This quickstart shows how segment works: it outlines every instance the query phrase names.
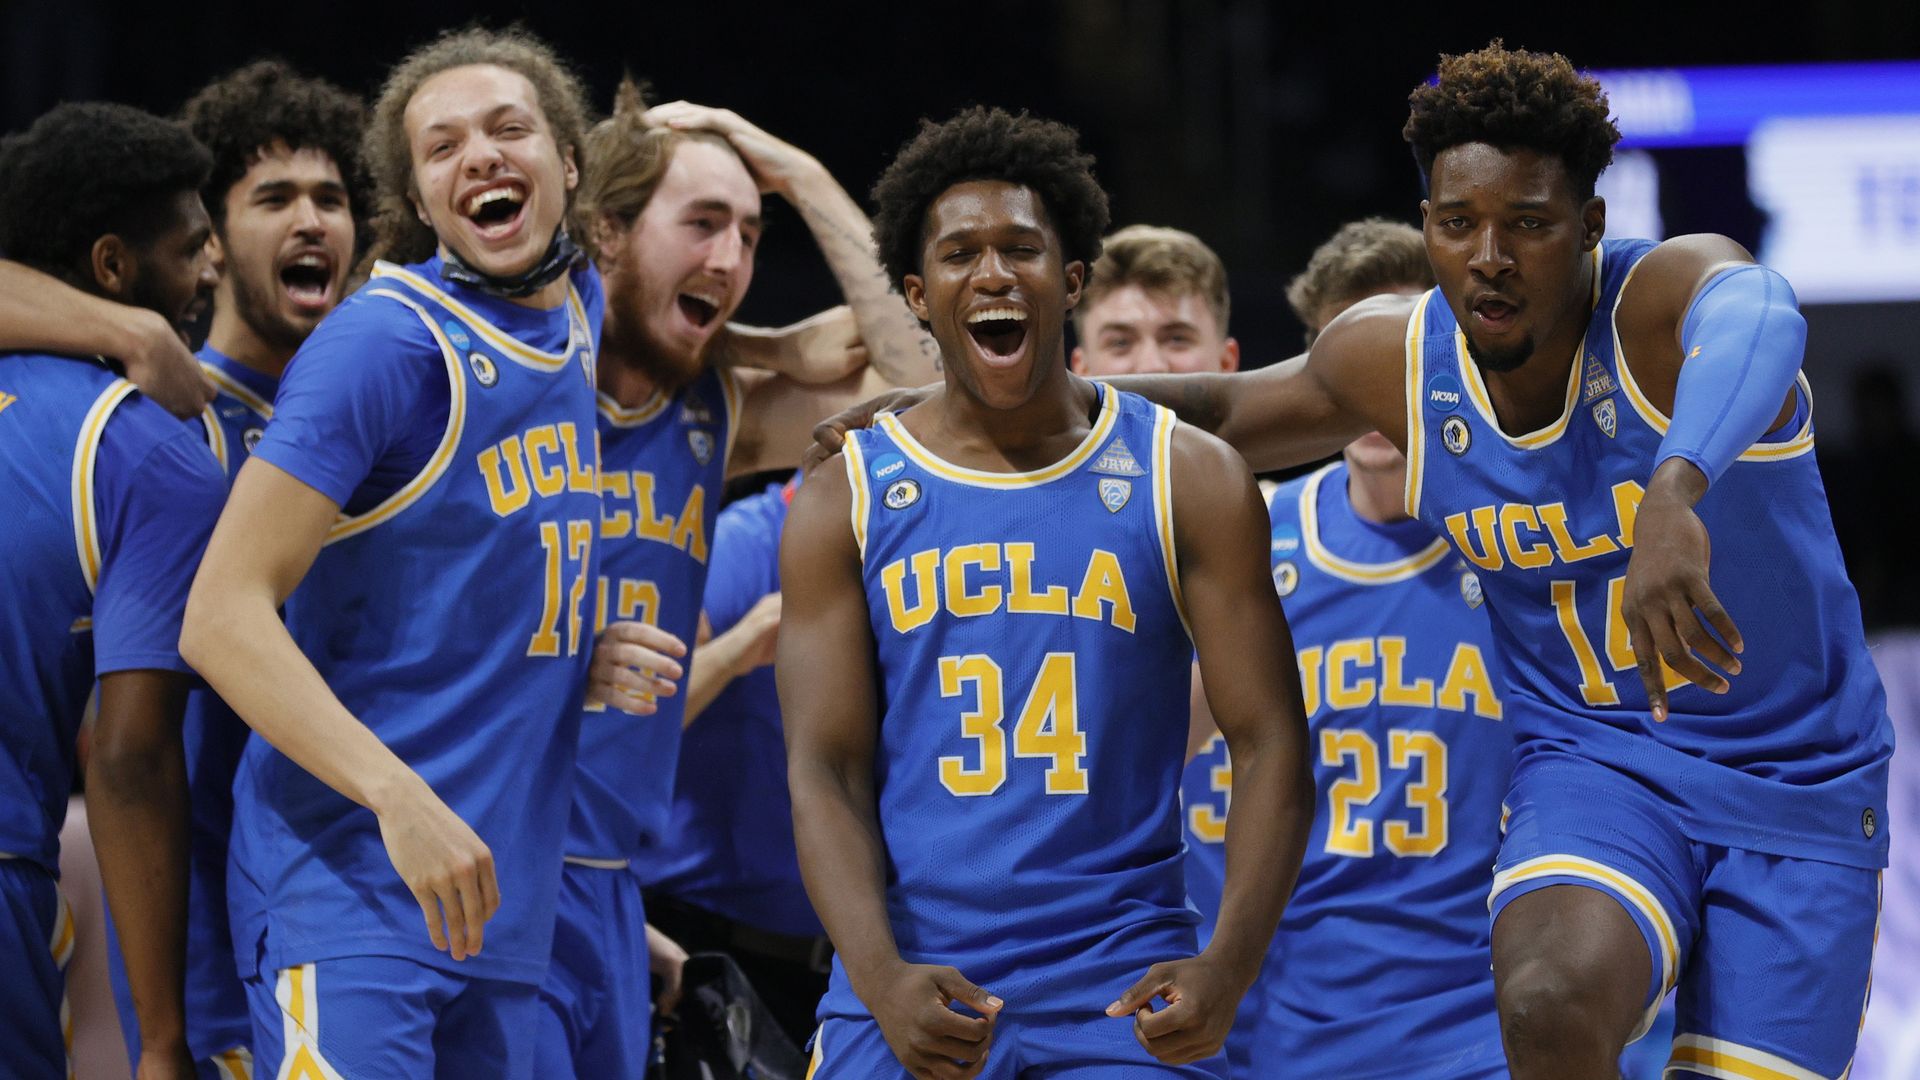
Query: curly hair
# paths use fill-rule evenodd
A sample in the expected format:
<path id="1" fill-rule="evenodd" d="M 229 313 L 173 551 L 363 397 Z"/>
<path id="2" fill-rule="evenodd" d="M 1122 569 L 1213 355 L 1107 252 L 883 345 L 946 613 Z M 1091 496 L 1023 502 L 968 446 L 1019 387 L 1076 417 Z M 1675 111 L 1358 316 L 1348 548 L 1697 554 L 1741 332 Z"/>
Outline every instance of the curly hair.
<path id="1" fill-rule="evenodd" d="M 92 283 L 87 267 L 94 242 L 113 233 L 135 246 L 146 244 L 173 223 L 173 199 L 182 192 L 198 194 L 211 169 L 211 155 L 183 126 L 127 105 L 112 103 L 68 103 L 56 107 L 37 119 L 26 131 L 0 141 L 0 249 L 10 258 L 79 284 Z"/>
<path id="2" fill-rule="evenodd" d="M 363 187 L 358 166 L 358 145 L 365 116 L 364 103 L 326 80 L 304 77 L 279 60 L 261 60 L 247 65 L 205 86 L 182 106 L 180 119 L 213 155 L 213 169 L 201 194 L 216 228 L 224 227 L 227 194 L 259 159 L 261 150 L 281 142 L 290 150 L 315 149 L 327 155 L 340 170 L 351 204 L 358 208 Z"/>
<path id="3" fill-rule="evenodd" d="M 1435 283 L 1421 232 L 1408 225 L 1374 216 L 1345 224 L 1314 251 L 1305 269 L 1288 283 L 1285 295 L 1294 313 L 1308 328 L 1308 345 L 1316 335 L 1312 327 L 1317 316 L 1329 303 L 1355 301 L 1395 287 L 1429 288 Z"/>
<path id="4" fill-rule="evenodd" d="M 920 273 L 927 213 L 937 198 L 953 185 L 973 180 L 1000 180 L 1028 187 L 1038 194 L 1063 245 L 1064 262 L 1081 261 L 1090 269 L 1102 250 L 1101 237 L 1109 223 L 1108 197 L 1092 174 L 1094 158 L 1079 147 L 1079 132 L 1063 123 L 976 105 L 939 125 L 923 118 L 917 134 L 905 144 L 873 187 L 875 241 L 883 266 L 896 286 L 909 273 Z"/>
<path id="5" fill-rule="evenodd" d="M 521 27 L 498 30 L 471 27 L 446 32 L 402 59 L 390 72 L 374 102 L 360 149 L 374 192 L 373 244 L 367 258 L 414 262 L 431 255 L 435 245 L 434 233 L 415 215 L 412 154 L 404 123 L 404 111 L 423 83 L 440 72 L 472 65 L 494 65 L 520 74 L 529 81 L 561 154 L 580 148 L 591 116 L 583 83 L 550 46 Z"/>
<path id="6" fill-rule="evenodd" d="M 642 120 L 647 110 L 646 87 L 629 76 L 624 77 L 617 90 L 612 114 L 592 127 L 585 136 L 580 161 L 582 179 L 573 196 L 571 234 L 597 262 L 603 257 L 602 245 L 606 238 L 600 222 L 608 218 L 629 229 L 650 201 L 669 168 L 678 147 L 686 142 L 708 142 L 738 156 L 729 139 L 714 132 L 650 126 Z"/>
<path id="7" fill-rule="evenodd" d="M 1499 38 L 1483 49 L 1462 55 L 1442 55 L 1436 81 L 1422 84 L 1409 95 L 1411 110 L 1402 135 L 1412 147 L 1423 176 L 1430 178 L 1435 157 L 1452 146 L 1473 142 L 1532 150 L 1561 157 L 1582 198 L 1592 197 L 1598 176 L 1610 163 L 1621 134 L 1609 118 L 1607 97 L 1596 79 L 1579 73 L 1563 55 L 1507 49 Z"/>

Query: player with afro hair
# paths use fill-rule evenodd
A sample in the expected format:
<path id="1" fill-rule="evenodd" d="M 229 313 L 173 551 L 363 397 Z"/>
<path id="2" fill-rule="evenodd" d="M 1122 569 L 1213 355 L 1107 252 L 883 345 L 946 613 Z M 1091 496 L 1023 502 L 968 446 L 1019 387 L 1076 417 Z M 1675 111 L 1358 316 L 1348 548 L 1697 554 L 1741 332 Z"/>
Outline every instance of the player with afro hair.
<path id="1" fill-rule="evenodd" d="M 359 196 L 362 186 L 358 149 L 366 109 L 358 99 L 325 80 L 305 77 L 278 60 L 258 60 L 204 87 L 183 105 L 180 118 L 213 155 L 213 167 L 202 194 L 217 229 L 225 223 L 227 193 L 259 159 L 262 149 L 279 142 L 289 150 L 314 149 L 327 156 L 338 168 L 350 196 Z"/>
<path id="2" fill-rule="evenodd" d="M 1090 267 L 1101 251 L 1101 239 L 1110 221 L 1107 195 L 1092 174 L 1093 157 L 1080 148 L 1078 132 L 1067 124 L 975 105 L 943 123 L 923 119 L 916 135 L 907 142 L 873 187 L 875 240 L 884 269 L 896 285 L 907 275 L 920 273 L 927 210 L 946 189 L 968 180 L 993 179 L 1028 187 L 1038 194 L 1063 245 L 1063 262 L 1079 261 Z"/>

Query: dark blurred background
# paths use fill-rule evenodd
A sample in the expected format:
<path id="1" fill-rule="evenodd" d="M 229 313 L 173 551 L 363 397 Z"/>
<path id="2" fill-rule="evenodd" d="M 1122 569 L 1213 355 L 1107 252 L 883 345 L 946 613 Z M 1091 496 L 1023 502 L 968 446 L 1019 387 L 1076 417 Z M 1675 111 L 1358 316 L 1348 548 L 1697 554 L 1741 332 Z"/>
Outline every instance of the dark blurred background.
<path id="1" fill-rule="evenodd" d="M 1144 222 L 1189 228 L 1226 258 L 1235 299 L 1233 330 L 1253 366 L 1297 352 L 1301 330 L 1281 298 L 1285 281 L 1340 222 L 1372 213 L 1417 223 L 1420 180 L 1399 134 L 1408 90 L 1432 73 L 1438 53 L 1472 50 L 1498 34 L 1511 45 L 1564 52 L 1585 69 L 1625 69 L 1920 59 L 1920 2 L 1885 0 L 1783 6 L 1655 4 L 1601 5 L 1300 5 L 1241 0 L 978 0 L 965 4 L 804 4 L 204 3 L 188 6 L 77 0 L 58 3 L 0 2 L 2 126 L 15 131 L 57 101 L 110 97 L 167 113 L 212 76 L 267 53 L 366 94 L 392 61 L 439 29 L 471 21 L 526 23 L 577 63 L 602 107 L 624 69 L 651 82 L 655 97 L 723 105 L 815 153 L 859 197 L 921 116 L 941 117 L 974 102 L 1029 109 L 1078 125 L 1098 160 L 1117 223 Z M 1914 348 L 1920 337 L 1920 293 L 1868 301 L 1842 292 L 1807 305 L 1812 330 L 1807 369 L 1821 403 L 1821 448 L 1851 556 L 1901 544 L 1917 531 L 1887 529 L 1889 514 L 1915 525 Z M 1658 183 L 1631 223 L 1653 219 L 1665 232 L 1724 231 L 1757 250 L 1768 219 L 1750 198 L 1744 146 L 1654 148 L 1614 172 L 1627 179 L 1657 169 Z M 834 288 L 797 217 L 775 202 L 744 320 L 784 323 L 835 301 Z M 1856 569 L 1871 622 L 1920 622 L 1920 579 L 1890 550 Z M 1920 140 L 1909 168 L 1888 186 L 1920 253 Z M 1628 225 L 1625 203 L 1611 194 L 1616 235 Z"/>

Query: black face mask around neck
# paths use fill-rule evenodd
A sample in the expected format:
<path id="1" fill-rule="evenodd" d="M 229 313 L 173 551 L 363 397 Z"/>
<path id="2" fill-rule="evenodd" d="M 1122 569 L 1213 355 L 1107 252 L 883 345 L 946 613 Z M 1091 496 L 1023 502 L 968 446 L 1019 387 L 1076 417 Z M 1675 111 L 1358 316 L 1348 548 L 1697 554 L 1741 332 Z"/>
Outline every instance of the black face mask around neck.
<path id="1" fill-rule="evenodd" d="M 524 273 L 513 277 L 498 277 L 485 274 L 470 266 L 448 246 L 443 256 L 442 275 L 447 279 L 491 295 L 509 299 L 517 299 L 530 296 L 572 269 L 584 257 L 563 226 L 556 230 L 554 237 L 541 261 Z"/>

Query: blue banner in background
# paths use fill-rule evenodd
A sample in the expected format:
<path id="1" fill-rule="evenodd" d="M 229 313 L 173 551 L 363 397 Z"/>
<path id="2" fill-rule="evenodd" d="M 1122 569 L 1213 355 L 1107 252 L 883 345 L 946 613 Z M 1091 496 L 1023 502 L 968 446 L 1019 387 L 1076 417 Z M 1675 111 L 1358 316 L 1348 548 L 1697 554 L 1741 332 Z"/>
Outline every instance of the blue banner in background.
<path id="1" fill-rule="evenodd" d="M 1622 149 L 1745 144 L 1756 127 L 1766 121 L 1784 118 L 1920 115 L 1920 62 L 1617 70 L 1591 71 L 1606 89 L 1622 135 Z"/>

